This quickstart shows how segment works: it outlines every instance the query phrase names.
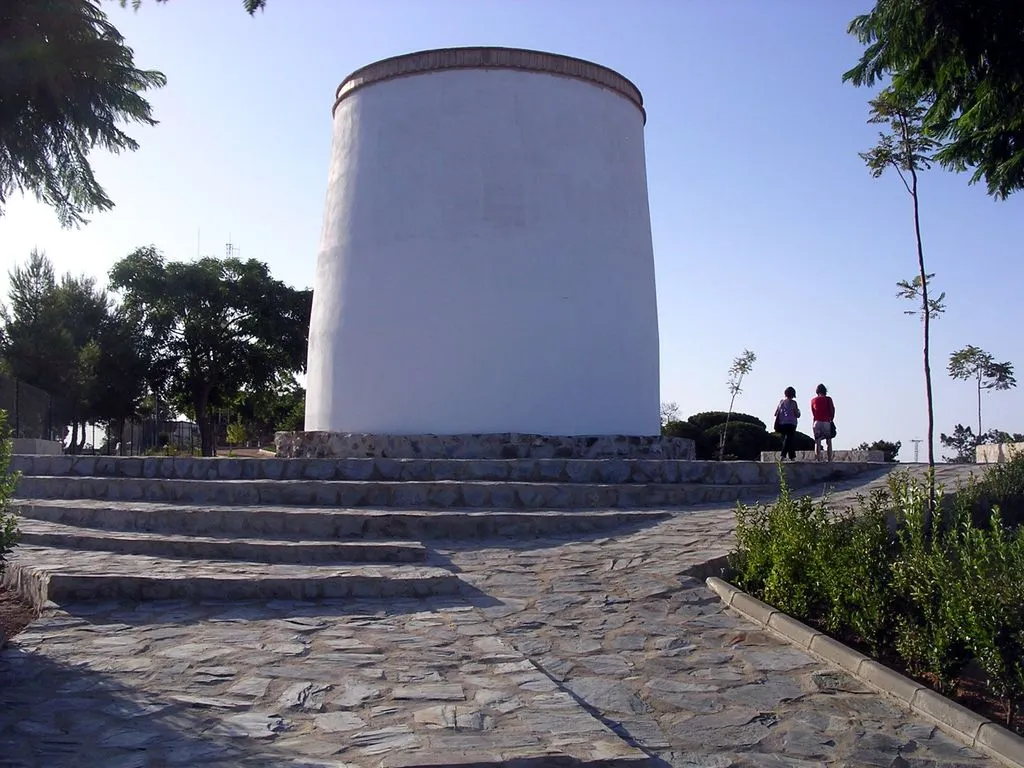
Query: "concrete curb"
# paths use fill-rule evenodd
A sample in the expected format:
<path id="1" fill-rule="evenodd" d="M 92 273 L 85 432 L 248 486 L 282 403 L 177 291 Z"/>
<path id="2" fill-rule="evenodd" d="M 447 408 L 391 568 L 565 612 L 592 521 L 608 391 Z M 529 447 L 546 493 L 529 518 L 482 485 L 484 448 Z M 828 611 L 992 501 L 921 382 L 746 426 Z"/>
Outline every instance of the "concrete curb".
<path id="1" fill-rule="evenodd" d="M 1024 738 L 937 693 L 929 688 L 906 677 L 754 598 L 720 578 L 711 576 L 706 579 L 706 584 L 729 607 L 822 660 L 840 667 L 874 689 L 894 699 L 915 713 L 924 717 L 969 746 L 1015 768 L 1024 768 Z"/>

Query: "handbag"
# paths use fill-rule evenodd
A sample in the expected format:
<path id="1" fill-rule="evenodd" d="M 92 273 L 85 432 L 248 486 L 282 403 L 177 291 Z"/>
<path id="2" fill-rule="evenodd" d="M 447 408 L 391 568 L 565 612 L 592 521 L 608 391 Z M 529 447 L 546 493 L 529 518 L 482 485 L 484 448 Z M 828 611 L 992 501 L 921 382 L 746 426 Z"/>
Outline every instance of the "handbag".
<path id="1" fill-rule="evenodd" d="M 834 421 L 830 421 L 830 436 L 831 438 L 835 438 L 837 434 L 837 431 L 836 426 Z"/>

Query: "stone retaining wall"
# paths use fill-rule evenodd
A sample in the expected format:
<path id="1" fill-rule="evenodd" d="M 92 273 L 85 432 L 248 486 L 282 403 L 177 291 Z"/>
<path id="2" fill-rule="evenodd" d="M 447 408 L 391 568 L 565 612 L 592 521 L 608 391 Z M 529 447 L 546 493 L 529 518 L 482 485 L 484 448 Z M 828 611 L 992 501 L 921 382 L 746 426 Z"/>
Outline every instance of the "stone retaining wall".
<path id="1" fill-rule="evenodd" d="M 833 452 L 833 462 L 848 463 L 885 463 L 885 453 L 882 451 L 838 450 Z M 796 456 L 796 462 L 816 461 L 815 451 L 797 451 Z M 777 462 L 780 456 L 779 452 L 761 452 L 761 462 Z"/>
<path id="2" fill-rule="evenodd" d="M 12 451 L 14 454 L 33 455 L 61 455 L 63 452 L 63 445 L 58 441 L 45 440 L 28 438 L 12 438 Z"/>
<path id="3" fill-rule="evenodd" d="M 638 459 L 585 460 L 581 459 L 457 460 L 399 459 L 318 459 L 70 456 L 13 456 L 10 469 L 23 473 L 21 489 L 32 479 L 79 480 L 86 478 L 234 481 L 238 480 L 423 482 L 440 481 L 474 482 L 635 483 L 690 483 L 758 485 L 779 483 L 776 463 Z M 851 478 L 870 468 L 850 461 L 830 466 L 810 462 L 786 466 L 787 481 L 793 486 Z"/>
<path id="4" fill-rule="evenodd" d="M 1024 443 L 1019 442 L 1015 443 L 1004 443 L 984 445 L 980 445 L 976 447 L 976 463 L 1002 463 L 1014 457 L 1014 455 L 1019 453 L 1024 452 Z"/>
<path id="5" fill-rule="evenodd" d="M 278 456 L 289 458 L 343 458 L 508 459 L 576 458 L 580 459 L 637 458 L 691 460 L 695 458 L 695 442 L 686 438 L 654 436 L 551 436 L 509 433 L 453 435 L 394 435 L 324 432 L 280 432 L 274 437 Z"/>

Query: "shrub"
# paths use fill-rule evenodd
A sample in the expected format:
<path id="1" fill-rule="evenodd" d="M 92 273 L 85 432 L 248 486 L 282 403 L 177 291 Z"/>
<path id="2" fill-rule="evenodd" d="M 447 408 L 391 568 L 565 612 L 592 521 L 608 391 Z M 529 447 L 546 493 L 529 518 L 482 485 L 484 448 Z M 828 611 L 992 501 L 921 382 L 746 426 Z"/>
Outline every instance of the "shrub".
<path id="1" fill-rule="evenodd" d="M 782 610 L 801 616 L 818 615 L 831 633 L 849 628 L 876 652 L 890 643 L 893 631 L 893 598 L 891 565 L 896 542 L 887 523 L 888 510 L 880 497 L 875 497 L 867 512 L 858 515 L 852 510 L 834 515 L 828 508 L 826 500 L 815 502 L 809 495 L 794 499 L 783 477 L 779 499 L 773 505 L 738 506 L 736 536 L 738 545 L 730 560 L 741 586 L 763 596 L 766 600 Z"/>
<path id="2" fill-rule="evenodd" d="M 1024 455 L 1019 455 L 1002 464 L 993 464 L 983 471 L 980 477 L 972 476 L 957 488 L 956 493 L 943 497 L 941 509 L 946 518 L 954 513 L 954 507 L 963 506 L 975 528 L 984 529 L 989 527 L 993 508 L 999 507 L 1001 524 L 1007 527 L 1016 528 L 1024 521 Z"/>
<path id="3" fill-rule="evenodd" d="M 1005 701 L 1007 706 L 1007 725 L 1012 725 L 1019 702 L 1024 696 L 1024 600 L 1024 582 L 1021 577 L 1024 567 L 1024 531 L 1007 529 L 997 508 L 993 512 L 987 528 L 978 528 L 971 524 L 967 514 L 949 535 L 956 542 L 957 576 L 943 585 L 943 590 L 948 593 L 951 617 L 969 649 L 985 673 L 990 690 Z"/>
<path id="4" fill-rule="evenodd" d="M 769 450 L 770 436 L 763 427 L 747 422 L 730 422 L 726 433 L 725 454 L 743 460 L 758 460 L 762 451 Z M 720 444 L 722 432 L 726 430 L 726 425 L 722 423 L 703 431 L 702 439 L 706 445 L 711 447 L 712 456 L 716 453 Z"/>
<path id="5" fill-rule="evenodd" d="M 239 446 L 245 442 L 247 438 L 247 431 L 245 426 L 240 422 L 230 422 L 227 427 L 227 440 L 229 445 Z"/>
<path id="6" fill-rule="evenodd" d="M 820 532 L 828 516 L 824 503 L 816 503 L 808 496 L 794 498 L 783 478 L 779 499 L 774 504 L 738 505 L 736 535 L 738 547 L 729 560 L 738 573 L 738 584 L 746 590 L 762 594 L 765 600 L 785 612 L 804 617 L 823 602 L 823 596 L 815 575 L 815 548 L 820 540 Z"/>
<path id="7" fill-rule="evenodd" d="M 730 426 L 735 423 L 747 423 L 757 425 L 763 430 L 767 428 L 765 423 L 756 417 L 744 413 L 734 412 L 730 415 L 726 412 L 718 411 L 696 413 L 688 418 L 689 422 L 699 427 L 701 431 L 705 431 L 720 424 L 724 424 L 728 418 Z"/>
<path id="8" fill-rule="evenodd" d="M 690 439 L 696 441 L 700 438 L 702 431 L 699 427 L 692 423 L 685 421 L 672 420 L 665 423 L 662 428 L 662 435 L 669 437 L 676 437 Z"/>
<path id="9" fill-rule="evenodd" d="M 917 674 L 929 673 L 934 676 L 941 691 L 949 690 L 969 659 L 967 647 L 956 620 L 949 585 L 959 577 L 955 542 L 947 534 L 945 526 L 932 526 L 928 509 L 929 486 L 902 472 L 889 477 L 889 486 L 900 551 L 893 565 L 893 586 L 899 596 L 895 647 L 910 669 Z M 940 488 L 935 496 L 941 505 L 943 493 Z"/>
<path id="10" fill-rule="evenodd" d="M 989 511 L 995 506 L 999 506 L 1002 525 L 1017 526 L 1024 520 L 1024 453 L 1015 452 L 1005 463 L 991 465 L 984 473 L 978 485 L 979 497 L 975 504 L 975 509 Z"/>
<path id="11" fill-rule="evenodd" d="M 797 431 L 792 437 L 794 449 L 798 451 L 813 451 L 815 447 L 815 442 L 812 437 L 801 432 Z M 781 449 L 781 436 L 776 432 L 767 433 L 769 437 L 765 450 L 777 452 Z"/>
<path id="12" fill-rule="evenodd" d="M 812 569 L 825 597 L 824 622 L 827 630 L 834 633 L 849 628 L 876 654 L 891 646 L 894 629 L 893 603 L 894 599 L 892 566 L 897 542 L 889 527 L 887 497 L 876 492 L 867 501 L 861 500 L 865 508 L 859 514 L 852 510 L 837 514 L 820 530 Z"/>
<path id="13" fill-rule="evenodd" d="M 2 574 L 8 556 L 16 544 L 18 539 L 17 516 L 10 510 L 10 499 L 14 494 L 20 474 L 10 472 L 10 465 L 13 446 L 7 426 L 7 413 L 0 409 L 0 574 Z"/>
<path id="14" fill-rule="evenodd" d="M 877 491 L 856 510 L 834 513 L 809 497 L 794 498 L 783 480 L 779 501 L 769 505 L 737 506 L 737 549 L 729 558 L 739 584 L 785 612 L 819 621 L 832 633 L 854 632 L 876 656 L 896 651 L 913 674 L 931 674 L 940 690 L 949 691 L 968 661 L 975 658 L 987 677 L 990 691 L 1006 701 L 1008 726 L 1024 697 L 1024 609 L 1024 530 L 1007 527 L 997 506 L 983 526 L 976 525 L 976 507 L 984 480 L 947 499 L 937 491 L 942 516 L 933 522 L 929 510 L 929 486 L 905 473 L 893 473 L 885 490 Z M 1015 491 L 1012 469 L 988 486 L 992 493 Z"/>

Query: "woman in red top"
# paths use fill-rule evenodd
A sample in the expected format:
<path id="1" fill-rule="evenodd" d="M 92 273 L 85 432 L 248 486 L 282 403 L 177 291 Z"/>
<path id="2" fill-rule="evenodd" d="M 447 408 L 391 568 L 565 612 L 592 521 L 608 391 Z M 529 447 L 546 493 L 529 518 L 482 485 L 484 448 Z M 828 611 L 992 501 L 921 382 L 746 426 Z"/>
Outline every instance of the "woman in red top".
<path id="1" fill-rule="evenodd" d="M 835 409 L 832 398 L 827 395 L 827 389 L 824 384 L 819 384 L 816 389 L 816 396 L 811 401 L 811 408 L 813 423 L 813 436 L 815 440 L 815 458 L 820 461 L 822 449 L 821 441 L 826 440 L 827 454 L 827 461 L 831 462 L 833 458 L 832 440 L 835 435 L 834 423 Z"/>

